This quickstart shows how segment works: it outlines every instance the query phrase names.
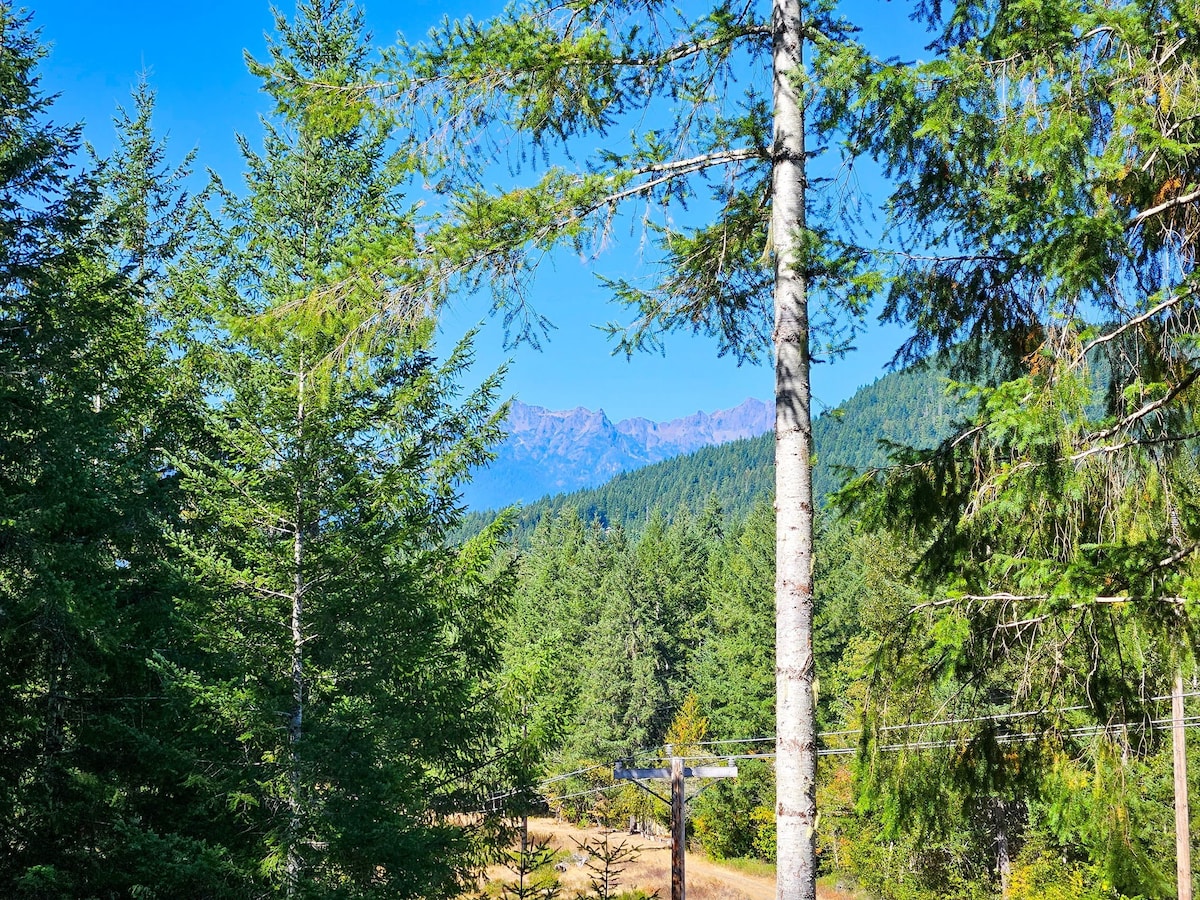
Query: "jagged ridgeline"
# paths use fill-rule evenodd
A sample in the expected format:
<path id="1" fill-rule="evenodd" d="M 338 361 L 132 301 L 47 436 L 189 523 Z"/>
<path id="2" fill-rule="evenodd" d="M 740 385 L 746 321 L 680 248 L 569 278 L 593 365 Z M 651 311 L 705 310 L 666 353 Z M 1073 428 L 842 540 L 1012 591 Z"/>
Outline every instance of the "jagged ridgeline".
<path id="1" fill-rule="evenodd" d="M 736 520 L 747 514 L 756 501 L 772 492 L 774 441 L 771 433 L 710 447 L 618 475 L 599 487 L 547 496 L 520 509 L 513 537 L 524 546 L 541 516 L 566 508 L 576 508 L 585 521 L 598 520 L 606 525 L 620 524 L 635 533 L 653 508 L 661 510 L 668 519 L 680 508 L 697 514 L 711 495 L 716 498 L 727 515 Z M 859 391 L 842 405 L 819 416 L 813 425 L 816 454 L 814 484 L 819 503 L 843 483 L 845 470 L 859 470 L 886 462 L 888 442 L 929 448 L 950 433 L 954 420 L 964 418 L 965 411 L 957 400 L 947 395 L 948 376 L 945 369 L 932 366 L 889 373 Z M 460 536 L 474 534 L 495 517 L 495 511 L 472 511 L 466 518 Z"/>

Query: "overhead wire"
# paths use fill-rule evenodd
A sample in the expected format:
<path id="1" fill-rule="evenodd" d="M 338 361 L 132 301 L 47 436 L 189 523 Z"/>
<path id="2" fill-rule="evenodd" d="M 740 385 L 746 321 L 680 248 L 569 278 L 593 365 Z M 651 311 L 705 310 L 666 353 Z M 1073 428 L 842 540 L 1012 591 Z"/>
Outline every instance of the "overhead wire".
<path id="1" fill-rule="evenodd" d="M 1086 710 L 1087 706 L 1074 706 L 1048 710 L 1030 710 L 971 717 L 937 719 L 923 722 L 886 725 L 879 728 L 879 733 L 989 722 L 1000 722 L 1043 715 L 1055 715 Z M 533 791 L 540 793 L 547 787 L 598 770 L 615 768 L 618 761 L 642 759 L 665 759 L 665 745 L 653 748 L 643 748 L 628 756 L 606 763 L 600 763 L 556 775 L 535 784 L 492 795 L 484 801 L 489 804 Z M 1078 738 L 1141 728 L 1145 726 L 1156 729 L 1174 726 L 1174 719 L 1158 718 L 1143 723 L 1097 724 L 1077 727 L 1060 731 L 1061 735 Z M 945 738 L 922 741 L 910 741 L 881 745 L 876 748 L 880 753 L 949 748 L 963 745 L 962 738 Z M 777 758 L 777 752 L 730 753 L 681 757 L 684 761 L 727 761 Z M 756 737 L 687 742 L 688 747 L 710 747 L 756 744 L 775 744 L 775 735 Z M 1044 737 L 1046 732 L 1018 732 L 995 735 L 997 743 L 1005 744 L 1030 742 Z M 624 786 L 618 782 L 564 795 L 544 798 L 553 803 L 609 791 Z M 859 747 L 819 747 L 817 757 L 852 755 L 859 752 Z M 861 734 L 863 729 L 842 729 L 818 733 L 818 740 Z M 1200 715 L 1191 715 L 1181 720 L 1182 727 L 1189 729 L 1200 727 Z M 1148 698 L 1149 702 L 1171 700 L 1171 694 Z M 1183 693 L 1183 698 L 1200 697 L 1200 690 Z"/>
<path id="2" fill-rule="evenodd" d="M 882 745 L 876 749 L 881 752 L 894 752 L 945 748 L 962 746 L 962 739 L 942 739 L 940 740 L 914 741 Z M 777 758 L 777 753 L 772 751 L 757 753 L 725 754 L 718 756 L 697 756 L 683 757 L 683 761 L 727 761 Z M 1130 726 L 1124 725 L 1096 725 L 1070 729 L 1061 733 L 1073 737 L 1089 737 L 1101 734 L 1119 732 Z M 1001 744 L 1022 743 L 1036 740 L 1045 736 L 1044 732 L 1023 732 L 997 735 L 995 740 Z M 858 747 L 822 747 L 817 750 L 817 756 L 853 755 L 859 752 Z M 1173 726 L 1173 719 L 1156 719 L 1146 724 L 1156 729 L 1163 729 Z M 1187 716 L 1182 721 L 1183 728 L 1200 728 L 1200 716 Z"/>
<path id="3" fill-rule="evenodd" d="M 607 770 L 613 767 L 611 763 L 600 763 L 557 775 L 532 785 L 513 788 L 503 792 L 490 795 L 483 802 L 491 803 L 526 793 L 531 790 L 540 790 L 551 785 L 583 774 L 602 769 Z"/>
<path id="4" fill-rule="evenodd" d="M 1043 715 L 1055 715 L 1086 710 L 1088 706 L 1079 705 L 1054 709 L 1028 710 L 971 717 L 937 719 L 921 722 L 892 724 L 879 727 L 878 731 L 883 732 L 979 723 L 993 721 L 997 722 Z M 686 746 L 716 746 L 761 743 L 773 743 L 777 738 L 773 735 L 757 737 L 686 742 Z M 816 736 L 821 739 L 861 734 L 862 728 L 852 728 L 821 732 Z M 633 754 L 634 758 L 662 758 L 663 754 L 657 753 L 667 745 L 660 745 L 650 748 L 644 748 Z M 1172 695 L 1157 695 L 1147 698 L 1147 702 L 1169 701 Z M 1183 698 L 1200 697 L 1200 690 L 1182 693 Z"/>
<path id="5" fill-rule="evenodd" d="M 558 802 L 604 792 L 625 786 L 618 782 L 610 785 L 606 785 L 575 793 L 547 798 L 549 801 Z"/>

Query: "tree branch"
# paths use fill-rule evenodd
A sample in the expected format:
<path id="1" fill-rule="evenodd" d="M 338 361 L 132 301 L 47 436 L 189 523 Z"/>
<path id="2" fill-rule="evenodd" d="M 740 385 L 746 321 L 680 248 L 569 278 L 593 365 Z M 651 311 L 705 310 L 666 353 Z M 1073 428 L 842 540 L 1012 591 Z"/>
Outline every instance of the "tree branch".
<path id="1" fill-rule="evenodd" d="M 1154 216 L 1178 206 L 1184 205 L 1200 199 L 1200 188 L 1170 199 L 1139 213 L 1125 225 L 1126 230 L 1132 230 L 1148 219 Z"/>
<path id="2" fill-rule="evenodd" d="M 1169 435 L 1155 438 L 1131 439 L 1117 444 L 1094 447 L 1078 452 L 1067 458 L 1070 462 L 1079 462 L 1093 455 L 1115 453 L 1134 446 L 1149 446 L 1161 444 L 1178 442 L 1200 438 L 1200 431 L 1196 431 L 1178 435 Z"/>
<path id="3" fill-rule="evenodd" d="M 951 606 L 965 601 L 974 602 L 1044 602 L 1050 599 L 1049 594 L 1031 594 L 1021 595 L 1003 592 L 981 595 L 967 594 L 919 604 L 910 608 L 909 613 L 913 614 L 929 608 Z M 1108 605 L 1148 601 L 1168 603 L 1172 605 L 1185 605 L 1187 601 L 1184 597 L 1172 596 L 1152 597 L 1112 596 L 1097 596 L 1073 604 L 1061 611 L 1074 611 L 1097 605 Z M 1159 562 L 1154 568 L 1164 568 L 1179 561 L 1199 549 L 1200 545 L 1195 544 Z M 999 623 L 994 627 L 1001 628 L 1016 627 L 1046 620 L 1054 614 L 1047 614 L 1019 622 Z"/>
<path id="4" fill-rule="evenodd" d="M 1196 293 L 1198 286 L 1194 281 L 1185 292 L 1169 298 L 1146 312 L 1127 321 L 1113 331 L 1092 340 L 1081 349 L 1077 358 L 1076 362 L 1083 358 L 1094 348 L 1112 340 L 1131 328 L 1135 327 L 1150 319 Z"/>
<path id="5" fill-rule="evenodd" d="M 747 147 L 705 154 L 687 159 L 656 164 L 636 170 L 631 173 L 634 178 L 655 173 L 662 176 L 607 196 L 581 209 L 585 215 L 633 196 L 646 193 L 658 186 L 683 175 L 691 174 L 711 167 L 752 160 L 768 160 L 770 156 L 763 150 L 752 147 Z"/>
<path id="6" fill-rule="evenodd" d="M 1133 424 L 1167 405 L 1195 382 L 1200 375 L 1200 369 L 1193 369 L 1176 385 L 1164 396 L 1146 405 L 1127 416 L 1115 425 L 1089 436 L 1088 441 L 1101 441 L 1121 432 Z"/>

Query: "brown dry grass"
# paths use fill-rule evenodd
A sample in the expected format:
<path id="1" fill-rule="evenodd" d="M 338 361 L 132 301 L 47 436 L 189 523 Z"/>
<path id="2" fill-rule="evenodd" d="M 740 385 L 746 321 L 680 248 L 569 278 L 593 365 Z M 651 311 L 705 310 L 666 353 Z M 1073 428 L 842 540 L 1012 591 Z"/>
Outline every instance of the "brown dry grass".
<path id="1" fill-rule="evenodd" d="M 775 900 L 775 878 L 749 874 L 723 866 L 697 853 L 688 852 L 686 859 L 687 900 Z M 639 889 L 649 893 L 656 891 L 663 900 L 670 899 L 670 844 L 662 840 L 618 832 L 609 833 L 609 840 L 614 844 L 624 843 L 641 851 L 638 859 L 627 866 L 619 881 L 621 890 Z M 582 829 L 547 818 L 529 820 L 530 836 L 535 840 L 548 840 L 552 847 L 578 855 L 577 841 L 588 841 L 603 837 L 604 833 L 598 828 Z M 565 898 L 588 889 L 588 870 L 576 860 L 569 860 L 561 877 Z M 818 900 L 856 900 L 852 894 L 820 886 Z M 486 873 L 489 881 L 510 880 L 511 873 L 499 866 Z"/>

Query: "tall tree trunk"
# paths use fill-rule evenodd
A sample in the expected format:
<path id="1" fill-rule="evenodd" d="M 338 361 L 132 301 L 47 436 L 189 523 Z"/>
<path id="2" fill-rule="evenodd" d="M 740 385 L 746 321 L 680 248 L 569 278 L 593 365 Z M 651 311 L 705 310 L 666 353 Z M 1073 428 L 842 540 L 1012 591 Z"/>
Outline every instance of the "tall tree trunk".
<path id="1" fill-rule="evenodd" d="M 302 823 L 302 783 L 300 746 L 303 730 L 303 709 L 304 689 L 303 666 L 303 610 L 305 586 L 304 573 L 304 488 L 301 467 L 293 474 L 295 479 L 293 521 L 293 583 L 291 619 L 292 650 L 291 657 L 292 706 L 288 726 L 288 737 L 290 757 L 289 824 L 286 863 L 286 891 L 289 899 L 297 895 L 302 864 L 298 848 Z M 297 377 L 296 451 L 301 460 L 304 456 L 305 378 L 302 364 Z"/>
<path id="2" fill-rule="evenodd" d="M 1193 895 L 1192 886 L 1190 822 L 1187 774 L 1186 737 L 1183 695 L 1183 684 L 1182 669 L 1176 668 L 1172 697 L 1172 731 L 1177 873 L 1177 900 L 1192 900 Z"/>
<path id="3" fill-rule="evenodd" d="M 991 800 L 993 822 L 995 834 L 996 868 L 1000 883 L 1001 895 L 1002 900 L 1009 897 L 1012 870 L 1010 845 L 1008 839 L 1009 803 L 997 796 Z"/>
<path id="4" fill-rule="evenodd" d="M 774 328 L 776 400 L 776 604 L 777 829 L 778 843 L 777 895 L 780 900 L 816 900 L 816 745 L 813 647 L 813 506 L 811 460 L 811 409 L 807 287 L 801 243 L 805 222 L 805 116 L 796 81 L 802 61 L 801 0 L 772 0 L 774 118 L 771 233 L 775 263 Z"/>

